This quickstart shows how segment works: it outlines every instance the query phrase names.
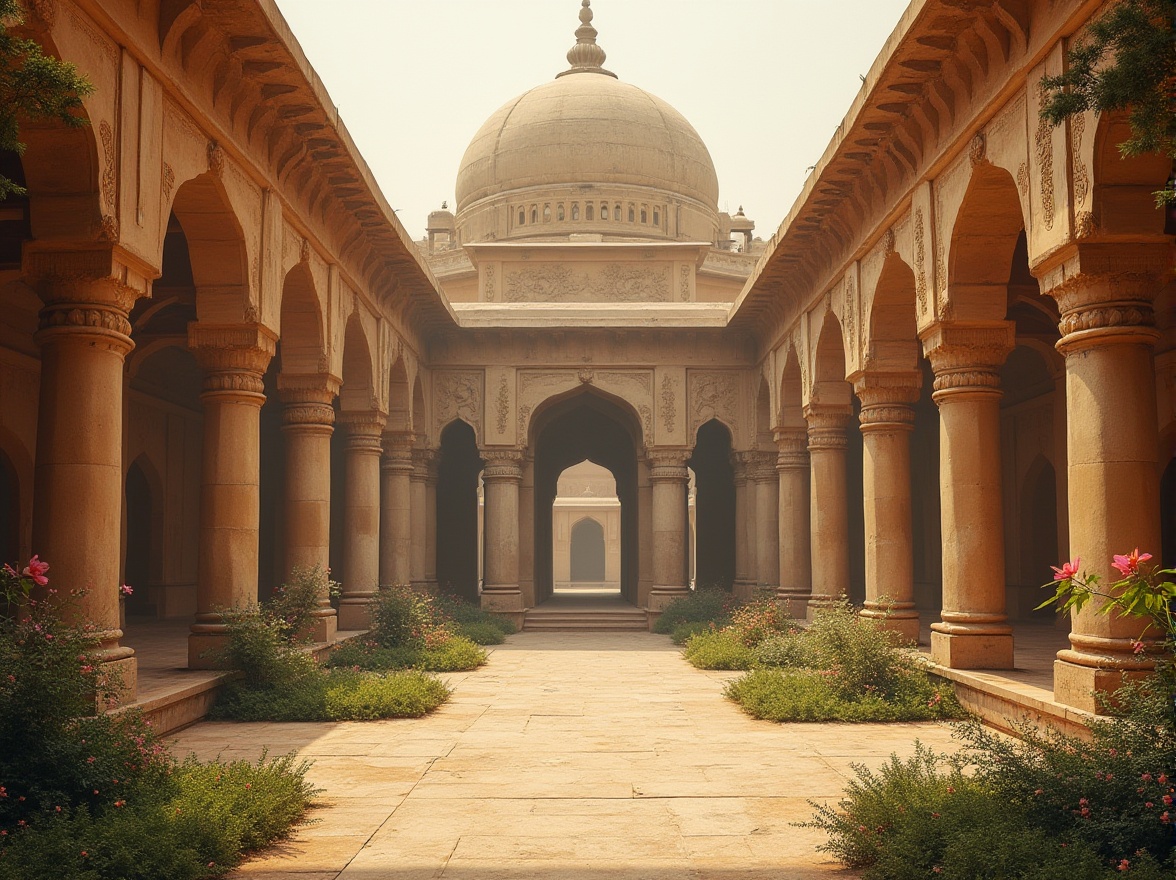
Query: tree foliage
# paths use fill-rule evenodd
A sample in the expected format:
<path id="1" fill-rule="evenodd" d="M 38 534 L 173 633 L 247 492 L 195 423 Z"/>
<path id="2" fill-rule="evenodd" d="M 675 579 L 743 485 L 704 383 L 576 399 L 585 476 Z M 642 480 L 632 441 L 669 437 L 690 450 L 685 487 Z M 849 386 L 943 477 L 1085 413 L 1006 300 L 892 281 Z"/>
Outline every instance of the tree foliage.
<path id="1" fill-rule="evenodd" d="M 33 40 L 13 34 L 13 29 L 23 21 L 23 12 L 18 0 L 0 0 L 0 150 L 22 153 L 25 145 L 19 140 L 19 122 L 22 117 L 56 120 L 71 127 L 84 126 L 87 121 L 82 112 L 82 97 L 90 93 L 93 87 L 72 65 L 45 54 L 41 46 Z M 0 175 L 0 201 L 11 195 L 24 195 L 24 189 L 7 177 Z"/>
<path id="2" fill-rule="evenodd" d="M 1040 114 L 1055 126 L 1075 114 L 1091 110 L 1096 112 L 1127 111 L 1131 136 L 1119 146 L 1124 156 L 1159 153 L 1176 156 L 1176 0 L 1121 0 L 1090 23 L 1086 34 L 1074 43 L 1067 55 L 1068 67 L 1061 75 L 1044 77 L 1041 83 L 1045 100 Z M 1176 190 L 1170 185 L 1156 193 L 1158 206 L 1176 200 Z"/>

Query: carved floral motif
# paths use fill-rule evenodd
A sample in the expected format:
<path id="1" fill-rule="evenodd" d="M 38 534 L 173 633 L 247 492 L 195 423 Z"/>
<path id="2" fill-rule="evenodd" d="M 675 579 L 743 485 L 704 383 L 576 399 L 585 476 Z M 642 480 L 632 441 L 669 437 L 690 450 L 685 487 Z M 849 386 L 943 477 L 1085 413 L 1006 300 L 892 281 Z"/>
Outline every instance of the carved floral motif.
<path id="1" fill-rule="evenodd" d="M 645 301 L 662 302 L 670 300 L 670 282 L 669 267 L 635 266 L 620 264 L 606 264 L 595 273 L 579 271 L 564 263 L 537 263 L 523 269 L 506 272 L 504 302 L 565 302 L 588 301 L 639 302 Z"/>
<path id="2" fill-rule="evenodd" d="M 732 372 L 690 372 L 690 398 L 693 415 L 692 430 L 713 418 L 717 418 L 733 429 L 738 423 L 738 400 L 739 388 L 738 375 Z"/>
<path id="3" fill-rule="evenodd" d="M 507 426 L 510 406 L 510 397 L 509 384 L 505 374 L 500 379 L 496 400 L 496 426 L 498 435 L 505 435 Z"/>
<path id="4" fill-rule="evenodd" d="M 436 424 L 438 431 L 456 418 L 463 419 L 476 429 L 480 426 L 482 406 L 481 395 L 481 373 L 472 371 L 442 372 L 437 374 L 434 385 Z"/>
<path id="5" fill-rule="evenodd" d="M 914 241 L 915 251 L 915 261 L 917 270 L 916 281 L 916 291 L 920 313 L 925 314 L 927 310 L 927 283 L 925 263 L 925 231 L 923 210 L 920 206 L 915 213 Z"/>
<path id="6" fill-rule="evenodd" d="M 1044 225 L 1047 230 L 1052 230 L 1055 216 L 1052 127 L 1047 119 L 1041 118 L 1035 137 L 1036 159 L 1040 171 L 1041 183 L 1041 203 Z"/>
<path id="7" fill-rule="evenodd" d="M 103 119 L 99 125 L 99 136 L 101 141 L 103 154 L 103 169 L 101 177 L 101 191 L 105 205 L 114 211 L 117 202 L 114 133 L 110 123 Z"/>
<path id="8" fill-rule="evenodd" d="M 662 380 L 660 393 L 661 399 L 661 416 L 664 429 L 667 433 L 674 433 L 676 421 L 676 406 L 675 402 L 676 392 L 676 383 L 671 376 L 665 375 Z"/>

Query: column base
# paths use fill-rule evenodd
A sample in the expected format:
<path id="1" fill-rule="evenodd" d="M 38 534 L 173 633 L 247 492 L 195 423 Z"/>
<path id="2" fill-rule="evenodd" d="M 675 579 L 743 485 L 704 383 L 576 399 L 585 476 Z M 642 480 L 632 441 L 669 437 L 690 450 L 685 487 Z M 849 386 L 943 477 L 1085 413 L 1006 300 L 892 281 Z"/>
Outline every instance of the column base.
<path id="1" fill-rule="evenodd" d="M 350 631 L 367 630 L 371 628 L 371 613 L 370 608 L 371 600 L 364 598 L 359 599 L 341 599 L 337 617 L 332 619 L 337 621 L 337 628 L 341 630 Z"/>
<path id="2" fill-rule="evenodd" d="M 409 582 L 410 588 L 414 591 L 422 593 L 434 591 L 430 587 L 430 582 L 422 579 L 414 579 Z"/>
<path id="3" fill-rule="evenodd" d="M 1150 673 L 1145 670 L 1086 666 L 1059 659 L 1054 662 L 1054 700 L 1061 704 L 1096 714 L 1108 714 L 1108 705 L 1100 705 L 1099 696 L 1106 698 L 1125 683 L 1146 678 Z"/>
<path id="4" fill-rule="evenodd" d="M 310 628 L 311 640 L 316 643 L 325 643 L 333 641 L 340 626 L 338 616 L 333 608 L 329 608 L 327 612 L 313 617 Z"/>
<path id="5" fill-rule="evenodd" d="M 188 637 L 188 669 L 225 669 L 225 664 L 218 659 L 217 655 L 223 651 L 227 644 L 227 632 L 223 627 L 210 631 L 195 631 L 190 633 Z"/>
<path id="6" fill-rule="evenodd" d="M 793 620 L 804 620 L 806 616 L 810 595 L 806 593 L 798 593 L 779 590 L 776 595 L 777 603 Z"/>
<path id="7" fill-rule="evenodd" d="M 747 580 L 735 580 L 732 587 L 732 592 L 735 598 L 741 600 L 748 600 L 752 597 L 756 589 L 756 582 Z"/>
<path id="8" fill-rule="evenodd" d="M 133 656 L 103 662 L 102 669 L 114 678 L 110 702 L 105 706 L 100 706 L 99 709 L 108 709 L 134 702 L 137 695 L 137 658 Z"/>
<path id="9" fill-rule="evenodd" d="M 981 670 L 985 669 L 1006 670 L 1014 669 L 1012 633 L 972 633 L 962 634 L 933 631 L 931 635 L 931 661 L 948 668 Z"/>
<path id="10" fill-rule="evenodd" d="M 891 605 L 884 606 L 868 603 L 859 613 L 860 618 L 875 621 L 879 628 L 896 634 L 905 642 L 918 644 L 920 630 L 918 613 L 911 608 L 897 608 Z"/>
<path id="11" fill-rule="evenodd" d="M 480 607 L 485 611 L 491 612 L 507 619 L 513 623 L 518 631 L 522 631 L 526 612 L 521 589 L 509 590 L 494 589 L 483 591 L 480 598 Z"/>
<path id="12" fill-rule="evenodd" d="M 817 594 L 813 594 L 808 597 L 803 619 L 811 623 L 817 613 L 841 605 L 845 599 L 845 595 L 830 596 Z"/>
<path id="13" fill-rule="evenodd" d="M 689 595 L 689 590 L 687 586 L 672 586 L 654 585 L 650 591 L 647 611 L 660 614 L 673 600 Z"/>

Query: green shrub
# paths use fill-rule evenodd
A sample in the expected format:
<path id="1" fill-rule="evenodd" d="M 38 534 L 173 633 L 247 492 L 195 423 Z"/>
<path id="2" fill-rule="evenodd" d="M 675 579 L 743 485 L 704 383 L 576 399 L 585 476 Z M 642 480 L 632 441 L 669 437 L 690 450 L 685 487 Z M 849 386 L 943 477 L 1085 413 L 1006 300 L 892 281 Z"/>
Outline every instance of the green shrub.
<path id="1" fill-rule="evenodd" d="M 397 585 L 380 589 L 371 605 L 371 630 L 368 636 L 385 648 L 421 648 L 444 641 L 450 635 L 443 615 L 435 604 L 435 597 L 405 585 Z"/>
<path id="2" fill-rule="evenodd" d="M 443 619 L 450 621 L 460 627 L 471 624 L 484 624 L 494 627 L 504 636 L 514 635 L 518 630 L 512 621 L 505 617 L 484 610 L 478 605 L 446 593 L 441 593 L 435 597 L 434 604 Z"/>
<path id="3" fill-rule="evenodd" d="M 487 653 L 475 643 L 463 637 L 455 636 L 437 646 L 425 648 L 421 651 L 415 667 L 424 670 L 438 672 L 452 672 L 476 669 L 487 661 Z"/>
<path id="4" fill-rule="evenodd" d="M 503 644 L 506 639 L 506 635 L 500 627 L 492 623 L 486 622 L 457 623 L 456 630 L 457 635 L 479 645 L 494 645 Z"/>
<path id="5" fill-rule="evenodd" d="M 864 869 L 865 880 L 890 880 L 933 875 L 954 878 L 1025 878 L 1029 880 L 1104 880 L 1124 874 L 1151 879 L 1176 876 L 1176 853 L 1173 833 L 1176 749 L 1171 707 L 1171 683 L 1162 673 L 1143 685 L 1124 688 L 1116 695 L 1121 715 L 1092 722 L 1090 740 L 1021 725 L 1018 740 L 985 729 L 977 720 L 964 723 L 955 731 L 965 746 L 959 754 L 944 758 L 919 745 L 915 757 L 904 762 L 894 757 L 876 773 L 858 765 L 844 799 L 835 807 L 820 805 L 812 825 L 830 834 L 824 849 L 852 868 Z"/>
<path id="6" fill-rule="evenodd" d="M 243 721 L 323 721 L 368 720 L 398 717 L 420 717 L 448 700 L 449 691 L 438 679 L 413 671 L 383 674 L 336 668 L 327 672 L 323 671 L 292 684 L 266 688 L 251 688 L 241 683 L 232 683 L 226 687 L 210 712 L 209 718 Z"/>
<path id="7" fill-rule="evenodd" d="M 765 667 L 801 667 L 805 665 L 806 659 L 801 640 L 794 635 L 782 634 L 773 634 L 766 638 L 757 645 L 754 652 L 757 665 Z"/>
<path id="8" fill-rule="evenodd" d="M 774 597 L 757 597 L 732 610 L 730 617 L 729 628 L 736 632 L 746 646 L 753 648 L 769 636 L 796 631 L 797 626 Z"/>
<path id="9" fill-rule="evenodd" d="M 269 599 L 262 606 L 263 615 L 277 624 L 287 639 L 291 641 L 309 641 L 315 613 L 320 609 L 320 597 L 327 598 L 337 585 L 329 579 L 329 574 L 317 565 L 312 567 L 297 565 L 292 568 L 288 582 L 276 588 Z"/>
<path id="10" fill-rule="evenodd" d="M 835 671 L 834 684 L 844 699 L 854 699 L 857 694 L 867 693 L 890 697 L 897 695 L 899 689 L 907 686 L 907 679 L 914 662 L 895 634 L 885 629 L 874 619 L 862 618 L 850 604 L 845 602 L 817 611 L 811 626 L 797 637 L 800 644 L 801 660 L 797 665 L 809 668 Z"/>
<path id="11" fill-rule="evenodd" d="M 729 629 L 701 632 L 694 635 L 685 643 L 684 655 L 688 662 L 700 669 L 717 670 L 744 670 L 751 669 L 755 663 L 754 653 L 735 632 Z"/>
<path id="12" fill-rule="evenodd" d="M 683 645 L 694 635 L 707 632 L 712 629 L 712 624 L 704 621 L 696 621 L 692 622 L 682 622 L 675 625 L 670 633 L 671 641 L 676 645 Z"/>
<path id="13" fill-rule="evenodd" d="M 271 615 L 259 608 L 223 613 L 222 618 L 228 628 L 225 645 L 216 655 L 218 664 L 241 672 L 247 686 L 254 688 L 267 688 L 294 683 L 315 675 L 318 667 L 313 657 L 295 644 L 297 632 L 288 627 L 282 619 Z"/>
<path id="14" fill-rule="evenodd" d="M 735 597 L 730 592 L 713 588 L 702 588 L 694 590 L 687 595 L 674 599 L 659 616 L 653 627 L 653 633 L 671 634 L 675 627 L 683 623 L 715 623 L 721 626 L 725 623 L 731 611 L 737 604 Z"/>
<path id="15" fill-rule="evenodd" d="M 304 778 L 310 765 L 288 756 L 268 762 L 264 756 L 258 762 L 202 763 L 193 758 L 175 767 L 165 784 L 138 798 L 131 797 L 101 809 L 82 807 L 49 815 L 6 837 L 0 856 L 5 876 L 28 878 L 78 878 L 82 880 L 159 880 L 180 880 L 221 876 L 239 862 L 242 856 L 283 836 L 301 819 L 316 793 Z"/>

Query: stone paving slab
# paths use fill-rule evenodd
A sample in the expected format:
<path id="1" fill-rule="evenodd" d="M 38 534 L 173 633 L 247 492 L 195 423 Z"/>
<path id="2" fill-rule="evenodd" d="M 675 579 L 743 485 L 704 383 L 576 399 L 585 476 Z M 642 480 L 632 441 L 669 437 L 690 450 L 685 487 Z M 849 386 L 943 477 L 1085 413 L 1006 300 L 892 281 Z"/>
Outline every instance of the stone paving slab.
<path id="1" fill-rule="evenodd" d="M 664 636 L 622 633 L 521 633 L 494 650 L 487 668 L 445 677 L 455 692 L 450 702 L 426 719 L 334 724 L 201 723 L 175 737 L 175 753 L 255 759 L 265 747 L 272 756 L 294 751 L 314 762 L 308 778 L 323 790 L 322 805 L 292 837 L 248 862 L 234 876 L 251 880 L 577 880 L 799 880 L 850 876 L 816 849 L 822 833 L 794 826 L 813 815 L 807 800 L 834 801 L 841 795 L 854 762 L 877 766 L 892 752 L 909 755 L 917 738 L 939 751 L 953 748 L 948 727 L 934 724 L 858 725 L 776 724 L 751 720 L 722 696 L 723 685 L 736 674 L 695 671 Z"/>

